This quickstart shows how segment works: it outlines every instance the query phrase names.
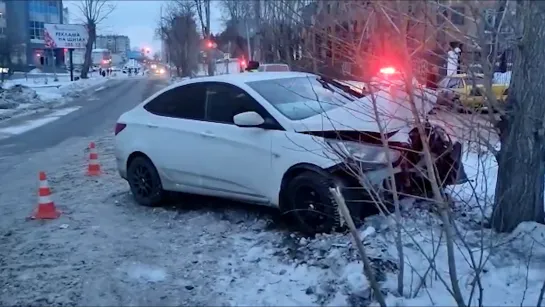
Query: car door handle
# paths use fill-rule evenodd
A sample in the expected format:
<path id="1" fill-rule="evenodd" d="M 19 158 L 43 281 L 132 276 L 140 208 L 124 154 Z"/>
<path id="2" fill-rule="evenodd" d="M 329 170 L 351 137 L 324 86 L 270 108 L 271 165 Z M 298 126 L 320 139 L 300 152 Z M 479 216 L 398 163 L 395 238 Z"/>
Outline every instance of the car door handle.
<path id="1" fill-rule="evenodd" d="M 157 125 L 147 124 L 146 126 L 149 128 L 158 128 L 158 126 Z"/>
<path id="2" fill-rule="evenodd" d="M 208 131 L 205 131 L 201 133 L 201 136 L 211 138 L 211 137 L 215 137 L 215 136 L 212 132 Z"/>

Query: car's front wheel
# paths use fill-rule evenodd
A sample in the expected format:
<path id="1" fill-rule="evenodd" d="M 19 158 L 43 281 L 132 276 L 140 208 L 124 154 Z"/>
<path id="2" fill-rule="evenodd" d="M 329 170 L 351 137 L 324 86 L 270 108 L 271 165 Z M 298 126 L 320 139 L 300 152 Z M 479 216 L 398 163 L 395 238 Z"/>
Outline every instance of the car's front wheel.
<path id="1" fill-rule="evenodd" d="M 284 197 L 286 204 L 283 208 L 288 216 L 296 223 L 296 227 L 302 232 L 306 234 L 327 233 L 335 230 L 341 226 L 341 218 L 338 210 L 338 206 L 329 189 L 334 186 L 332 179 L 315 172 L 309 171 L 297 176 L 290 181 L 285 188 Z"/>
<path id="2" fill-rule="evenodd" d="M 138 204 L 151 207 L 160 206 L 165 198 L 165 191 L 163 190 L 161 181 L 157 170 L 153 164 L 148 158 L 139 156 L 133 159 L 128 166 L 127 177 L 130 187 L 131 193 Z"/>

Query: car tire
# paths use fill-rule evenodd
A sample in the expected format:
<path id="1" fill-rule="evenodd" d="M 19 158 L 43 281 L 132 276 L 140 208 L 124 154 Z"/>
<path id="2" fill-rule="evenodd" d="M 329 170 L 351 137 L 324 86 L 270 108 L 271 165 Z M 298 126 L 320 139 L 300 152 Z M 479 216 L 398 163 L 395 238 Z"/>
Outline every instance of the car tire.
<path id="1" fill-rule="evenodd" d="M 337 204 L 332 195 L 329 189 L 335 186 L 332 178 L 323 175 L 316 172 L 308 171 L 297 176 L 288 182 L 285 188 L 284 198 L 287 204 L 284 206 L 284 210 L 296 228 L 303 233 L 307 235 L 312 235 L 318 233 L 328 233 L 339 229 L 341 225 L 341 219 Z"/>
<path id="2" fill-rule="evenodd" d="M 166 197 L 166 192 L 163 190 L 161 180 L 156 168 L 148 158 L 139 156 L 133 159 L 128 166 L 127 177 L 132 195 L 138 204 L 149 207 L 156 207 L 162 204 Z"/>
<path id="3" fill-rule="evenodd" d="M 453 110 L 458 112 L 461 113 L 465 113 L 467 110 L 462 103 L 459 98 L 456 98 L 452 100 L 452 106 Z"/>

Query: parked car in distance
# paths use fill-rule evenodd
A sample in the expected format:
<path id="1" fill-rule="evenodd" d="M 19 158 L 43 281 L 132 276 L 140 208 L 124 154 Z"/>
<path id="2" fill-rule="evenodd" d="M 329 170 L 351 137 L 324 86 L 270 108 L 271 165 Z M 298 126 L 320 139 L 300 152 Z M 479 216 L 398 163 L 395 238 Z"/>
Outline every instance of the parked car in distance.
<path id="1" fill-rule="evenodd" d="M 393 115 L 384 128 L 390 147 L 383 147 L 378 126 L 373 120 L 362 120 L 363 113 L 373 112 L 371 99 L 336 81 L 312 74 L 297 72 L 265 72 L 243 74 L 221 75 L 185 80 L 174 84 L 156 93 L 134 108 L 121 115 L 115 127 L 115 155 L 119 174 L 128 181 L 132 193 L 137 203 L 147 206 L 158 206 L 162 204 L 167 191 L 182 192 L 228 198 L 251 203 L 275 207 L 289 215 L 294 226 L 306 233 L 329 232 L 343 225 L 338 208 L 330 193 L 331 186 L 340 188 L 356 221 L 361 221 L 364 215 L 376 212 L 373 199 L 378 195 L 388 197 L 384 182 L 391 177 L 388 164 L 392 163 L 395 178 L 400 181 L 399 192 L 404 193 L 409 182 L 423 182 L 426 175 L 418 172 L 415 165 L 420 169 L 422 144 L 419 140 L 416 128 L 409 125 L 415 121 L 406 119 L 414 113 L 392 102 L 393 98 L 384 93 L 375 100 L 382 111 L 406 112 Z M 428 125 L 431 148 L 448 148 L 443 152 L 436 152 L 439 177 L 446 185 L 458 183 L 464 176 L 460 143 L 448 140 L 441 129 Z M 350 171 L 351 166 L 360 168 L 367 178 L 366 185 Z M 375 188 L 377 194 L 368 192 Z"/>
<path id="2" fill-rule="evenodd" d="M 290 67 L 286 64 L 259 64 L 258 72 L 286 72 L 290 71 Z"/>
<path id="3" fill-rule="evenodd" d="M 483 74 L 479 74 L 469 75 L 464 73 L 447 76 L 438 83 L 438 104 L 454 107 L 463 107 L 475 109 L 486 107 L 487 104 L 485 99 L 485 80 Z M 505 102 L 507 98 L 509 84 L 492 84 L 491 89 L 493 94 L 499 103 Z"/>

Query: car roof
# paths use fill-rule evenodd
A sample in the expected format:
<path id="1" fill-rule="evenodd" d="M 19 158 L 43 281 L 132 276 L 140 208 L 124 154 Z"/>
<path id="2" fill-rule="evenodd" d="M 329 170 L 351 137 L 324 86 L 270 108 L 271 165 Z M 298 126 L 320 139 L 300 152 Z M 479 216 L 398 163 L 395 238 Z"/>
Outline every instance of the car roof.
<path id="1" fill-rule="evenodd" d="M 309 73 L 289 71 L 287 72 L 260 72 L 244 73 L 226 74 L 193 78 L 180 81 L 170 85 L 157 92 L 142 102 L 142 105 L 165 92 L 184 85 L 205 82 L 223 82 L 238 85 L 250 82 L 257 81 L 292 78 L 299 77 L 317 77 L 319 76 Z"/>
<path id="2" fill-rule="evenodd" d="M 246 83 L 256 81 L 279 79 L 291 78 L 296 77 L 300 77 L 317 76 L 309 73 L 299 72 L 253 72 L 249 73 L 244 73 L 226 74 L 211 76 L 200 77 L 188 80 L 187 82 L 177 83 L 173 85 L 182 85 L 188 83 L 213 82 L 223 82 L 235 84 L 239 83 Z"/>
<path id="3" fill-rule="evenodd" d="M 467 73 L 462 73 L 464 74 L 455 74 L 447 76 L 447 77 L 454 78 L 465 78 L 469 76 Z M 478 73 L 474 73 L 476 74 L 472 74 L 476 77 L 480 78 L 484 77 L 484 74 Z"/>
<path id="4" fill-rule="evenodd" d="M 268 66 L 275 65 L 290 66 L 284 63 L 262 63 L 264 64 L 260 64 L 260 66 Z"/>

